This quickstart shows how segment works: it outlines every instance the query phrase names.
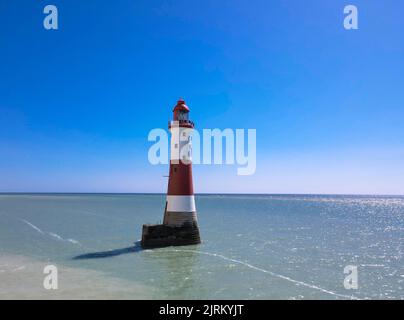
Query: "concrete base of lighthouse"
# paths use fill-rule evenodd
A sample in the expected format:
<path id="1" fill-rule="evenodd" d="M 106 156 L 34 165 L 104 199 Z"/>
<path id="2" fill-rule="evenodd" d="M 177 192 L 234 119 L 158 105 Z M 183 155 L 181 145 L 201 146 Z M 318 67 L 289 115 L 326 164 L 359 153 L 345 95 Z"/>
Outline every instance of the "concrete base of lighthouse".
<path id="1" fill-rule="evenodd" d="M 198 226 L 196 222 L 190 223 L 185 221 L 181 226 L 162 224 L 157 224 L 153 225 L 147 224 L 143 225 L 141 245 L 145 248 L 161 247 L 172 246 L 178 246 L 199 244 L 201 242 L 200 237 L 199 230 Z"/>
<path id="2" fill-rule="evenodd" d="M 143 225 L 141 245 L 145 248 L 172 246 L 194 245 L 201 243 L 194 198 L 193 196 L 177 196 L 173 197 L 169 195 L 164 212 L 163 224 L 147 224 Z"/>

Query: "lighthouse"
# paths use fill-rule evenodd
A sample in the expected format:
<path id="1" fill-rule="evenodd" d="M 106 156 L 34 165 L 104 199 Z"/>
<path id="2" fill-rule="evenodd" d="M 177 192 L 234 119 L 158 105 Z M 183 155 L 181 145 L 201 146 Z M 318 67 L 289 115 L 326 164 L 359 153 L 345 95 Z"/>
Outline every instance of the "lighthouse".
<path id="1" fill-rule="evenodd" d="M 170 162 L 168 188 L 163 219 L 163 224 L 153 225 L 147 224 L 143 225 L 141 243 L 143 247 L 156 247 L 180 245 L 200 244 L 200 236 L 193 190 L 192 167 L 192 131 L 194 128 L 194 124 L 189 117 L 189 108 L 183 99 L 179 99 L 173 110 L 173 120 L 169 121 L 168 128 L 171 134 L 170 147 Z"/>

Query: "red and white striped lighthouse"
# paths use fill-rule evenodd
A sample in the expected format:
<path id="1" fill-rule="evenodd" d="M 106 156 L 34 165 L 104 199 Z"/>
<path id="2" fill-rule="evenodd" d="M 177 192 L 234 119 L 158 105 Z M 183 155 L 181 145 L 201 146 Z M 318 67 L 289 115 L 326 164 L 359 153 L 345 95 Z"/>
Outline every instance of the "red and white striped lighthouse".
<path id="1" fill-rule="evenodd" d="M 163 225 L 143 225 L 142 245 L 146 247 L 157 246 L 180 245 L 196 244 L 200 243 L 200 236 L 197 218 L 193 188 L 192 169 L 192 131 L 194 128 L 194 124 L 189 118 L 189 109 L 184 100 L 180 98 L 174 108 L 173 113 L 173 120 L 169 122 L 169 129 L 171 134 L 170 147 L 170 163 L 168 189 L 164 214 Z"/>
<path id="2" fill-rule="evenodd" d="M 170 142 L 171 151 L 169 177 L 167 197 L 166 207 L 163 224 L 180 226 L 185 223 L 197 223 L 197 219 L 193 189 L 192 170 L 192 160 L 191 133 L 194 127 L 194 123 L 189 118 L 189 109 L 186 105 L 184 100 L 179 99 L 173 111 L 173 121 L 169 121 L 169 129 L 171 133 L 171 144 Z"/>

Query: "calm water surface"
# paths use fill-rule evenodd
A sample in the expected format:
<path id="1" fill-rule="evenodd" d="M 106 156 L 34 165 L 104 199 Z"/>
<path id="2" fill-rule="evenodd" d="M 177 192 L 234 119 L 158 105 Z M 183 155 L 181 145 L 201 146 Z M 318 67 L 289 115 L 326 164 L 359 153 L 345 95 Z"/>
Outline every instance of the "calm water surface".
<path id="1" fill-rule="evenodd" d="M 16 297 L 27 298 L 40 294 L 44 290 L 40 281 L 31 281 L 38 272 L 38 266 L 52 264 L 74 271 L 74 277 L 68 272 L 60 272 L 58 297 L 75 298 L 91 289 L 94 282 L 98 283 L 91 298 L 111 297 L 108 292 L 115 292 L 113 298 L 136 299 L 148 298 L 197 299 L 344 299 L 351 298 L 404 299 L 404 271 L 402 259 L 404 232 L 404 197 L 360 196 L 248 195 L 201 195 L 196 197 L 198 215 L 203 243 L 197 246 L 173 247 L 151 250 L 141 250 L 136 242 L 141 238 L 141 224 L 161 222 L 165 201 L 164 195 L 138 195 L 26 194 L 22 195 L 0 194 L 0 298 Z M 358 266 L 358 290 L 344 289 L 344 268 L 348 265 Z"/>

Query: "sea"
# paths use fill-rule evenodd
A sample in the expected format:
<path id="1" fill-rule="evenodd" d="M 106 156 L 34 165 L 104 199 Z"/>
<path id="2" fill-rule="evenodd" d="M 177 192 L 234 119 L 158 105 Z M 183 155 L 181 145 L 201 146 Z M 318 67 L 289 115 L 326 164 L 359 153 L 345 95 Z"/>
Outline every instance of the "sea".
<path id="1" fill-rule="evenodd" d="M 0 194 L 0 299 L 328 299 L 404 299 L 403 241 L 404 237 L 404 196 L 297 195 L 237 195 L 205 194 L 195 196 L 202 243 L 198 245 L 160 248 L 143 250 L 140 245 L 142 225 L 146 223 L 161 223 L 165 202 L 164 194 Z M 50 274 L 54 285 L 49 288 Z M 52 273 L 47 266 L 55 266 Z"/>

